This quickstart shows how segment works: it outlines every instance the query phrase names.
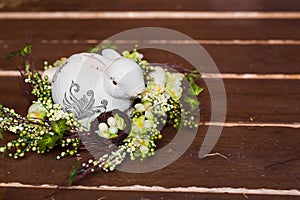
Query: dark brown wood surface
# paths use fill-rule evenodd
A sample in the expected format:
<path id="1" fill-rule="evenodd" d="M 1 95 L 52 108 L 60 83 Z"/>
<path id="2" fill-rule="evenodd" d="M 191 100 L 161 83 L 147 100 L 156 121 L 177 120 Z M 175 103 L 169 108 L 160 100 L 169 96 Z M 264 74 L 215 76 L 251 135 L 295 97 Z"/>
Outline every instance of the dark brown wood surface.
<path id="1" fill-rule="evenodd" d="M 251 40 L 274 39 L 281 39 L 300 40 L 300 32 L 299 28 L 300 24 L 299 20 L 295 19 L 288 20 L 286 19 L 268 19 L 264 20 L 254 19 L 236 19 L 223 19 L 219 20 L 215 19 L 208 19 L 204 20 L 198 19 L 189 19 L 191 20 L 181 19 L 174 20 L 168 19 L 102 19 L 76 20 L 72 19 L 64 20 L 28 20 L 30 19 L 22 20 L 1 20 L 0 23 L 2 35 L 1 34 L 1 39 L 6 40 L 22 40 L 31 38 L 36 39 L 78 39 L 94 39 L 101 40 L 126 30 L 143 26 L 154 27 L 162 27 L 174 29 L 188 35 L 194 39 L 211 40 L 226 40 L 247 39 Z M 19 27 L 19 31 L 12 33 L 9 31 L 15 27 Z M 155 36 L 159 36 L 159 32 L 158 32 L 153 35 Z"/>
<path id="2" fill-rule="evenodd" d="M 106 38 L 122 31 L 143 26 L 153 26 L 171 28 L 186 34 L 199 42 L 211 56 L 223 75 L 234 75 L 239 78 L 225 78 L 224 82 L 227 98 L 227 106 L 226 123 L 220 138 L 212 152 L 217 152 L 227 157 L 215 156 L 199 159 L 198 154 L 210 121 L 211 109 L 210 94 L 202 78 L 200 82 L 206 90 L 200 95 L 201 107 L 201 124 L 196 139 L 182 157 L 167 167 L 154 172 L 139 174 L 119 172 L 104 173 L 100 172 L 88 176 L 76 184 L 83 188 L 59 191 L 53 199 L 137 199 L 141 200 L 156 199 L 300 199 L 300 140 L 299 131 L 300 115 L 300 56 L 300 19 L 240 19 L 234 16 L 233 19 L 94 19 L 87 20 L 79 19 L 0 19 L 0 83 L 0 103 L 15 108 L 17 112 L 25 114 L 30 104 L 24 95 L 17 76 L 9 75 L 17 64 L 6 60 L 7 54 L 22 47 L 27 41 L 32 41 L 34 60 L 38 69 L 42 69 L 43 61 L 51 62 L 62 56 L 67 57 L 72 54 L 90 49 Z M 69 0 L 65 1 L 53 0 L 40 1 L 36 0 L 26 0 L 22 1 L 2 0 L 0 13 L 7 13 L 37 11 L 49 11 L 49 15 L 55 11 L 141 11 L 215 11 L 219 12 L 228 11 L 234 15 L 235 11 L 264 12 L 272 13 L 280 11 L 299 13 L 300 2 L 295 0 L 250 0 L 240 1 L 236 0 L 170 1 L 138 1 L 134 0 L 122 1 L 89 1 Z M 0 199 L 38 199 L 50 193 L 53 190 L 43 184 L 57 185 L 67 176 L 74 158 L 68 158 L 58 161 L 54 159 L 59 152 L 57 148 L 52 152 L 44 155 L 28 154 L 24 159 L 16 160 L 6 157 L 0 160 Z M 201 192 L 183 192 L 172 193 L 160 191 L 125 191 L 122 187 L 135 185 L 150 186 L 160 186 L 165 188 L 192 187 L 218 189 L 222 191 L 217 193 Z M 159 63 L 171 63 L 191 67 L 185 60 L 171 53 L 148 49 L 142 51 L 147 59 Z M 225 192 L 240 188 L 262 192 L 262 188 L 274 190 L 273 193 L 251 194 L 244 193 L 234 194 Z M 119 191 L 103 190 L 94 190 L 92 186 L 117 186 Z M 244 74 L 268 75 L 261 79 L 245 78 Z M 160 145 L 167 144 L 171 133 L 166 132 L 166 137 Z M 1 144 L 15 136 L 5 134 Z M 90 156 L 86 151 L 80 155 L 85 159 Z M 283 192 L 292 190 L 293 195 L 284 195 Z M 188 47 L 188 44 L 172 44 L 181 47 Z M 291 79 L 283 77 L 283 75 L 296 75 Z M 24 184 L 19 186 L 12 186 L 14 182 Z M 282 78 L 273 78 L 280 74 Z M 158 32 L 153 35 L 159 37 Z"/>
<path id="3" fill-rule="evenodd" d="M 135 10 L 139 11 L 154 10 L 163 10 L 180 11 L 184 10 L 191 11 L 205 11 L 209 10 L 214 11 L 263 11 L 298 11 L 299 2 L 296 0 L 288 0 L 284 1 L 276 0 L 246 0 L 242 1 L 236 0 L 207 0 L 203 1 L 191 0 L 187 2 L 183 0 L 167 0 L 163 1 L 155 0 L 141 2 L 137 0 L 118 1 L 116 0 L 95 0 L 91 1 L 71 0 L 59 1 L 61 0 L 44 1 L 28 0 L 20 1 L 22 0 L 9 1 L 4 1 L 3 6 L 3 10 L 8 11 L 76 11 L 80 11 L 84 10 L 89 11 L 128 11 Z"/>
<path id="4" fill-rule="evenodd" d="M 229 44 L 222 45 L 206 44 L 202 45 L 213 59 L 221 73 L 234 73 L 275 74 L 296 74 L 300 72 L 300 68 L 298 65 L 300 61 L 300 57 L 297 55 L 300 50 L 299 45 L 237 45 Z M 52 62 L 61 57 L 67 57 L 75 53 L 84 52 L 97 45 L 97 42 L 93 42 L 92 44 L 86 43 L 84 41 L 77 43 L 71 40 L 63 42 L 62 40 L 53 41 L 53 40 L 46 41 L 36 40 L 32 39 L 34 60 L 38 69 L 43 69 L 43 65 L 44 61 Z M 160 63 L 171 63 L 190 67 L 191 65 L 183 59 L 171 53 L 160 51 L 158 53 L 146 49 L 141 51 L 143 52 L 149 61 Z M 15 65 L 6 59 L 7 55 L 16 49 L 20 49 L 30 39 L 24 39 L 21 41 L 4 41 L 4 43 L 0 45 L 2 48 L 2 52 L 0 56 L 0 69 L 9 70 L 14 70 L 16 65 Z M 133 49 L 134 44 L 129 46 Z M 226 55 L 229 51 L 230 56 Z"/>

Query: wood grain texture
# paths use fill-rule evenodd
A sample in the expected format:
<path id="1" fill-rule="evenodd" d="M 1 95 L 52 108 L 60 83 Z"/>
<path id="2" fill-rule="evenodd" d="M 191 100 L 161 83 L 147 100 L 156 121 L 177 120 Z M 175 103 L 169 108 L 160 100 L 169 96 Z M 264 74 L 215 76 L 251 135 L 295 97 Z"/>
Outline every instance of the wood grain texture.
<path id="1" fill-rule="evenodd" d="M 129 19 L 114 19 L 110 20 L 106 19 L 104 20 L 0 20 L 0 26 L 5 28 L 1 30 L 0 40 L 20 40 L 29 38 L 38 39 L 95 39 L 102 40 L 107 38 L 122 31 L 134 28 L 143 27 L 159 27 L 170 28 L 181 32 L 195 39 L 201 39 L 203 40 L 212 39 L 216 40 L 221 39 L 300 39 L 300 31 L 298 27 L 300 26 L 300 20 L 286 20 L 282 19 L 272 20 L 194 20 L 186 20 L 182 19 L 176 20 L 159 19 L 155 20 Z M 160 32 L 153 33 L 152 31 L 153 39 L 159 38 Z"/>
<path id="2" fill-rule="evenodd" d="M 148 0 L 141 2 L 137 0 L 118 1 L 116 0 L 95 0 L 91 1 L 69 0 L 62 1 L 56 0 L 34 0 L 18 1 L 20 0 L 12 1 L 7 0 L 1 5 L 3 6 L 2 10 L 9 11 L 81 11 L 85 10 L 94 11 L 126 11 L 135 10 L 142 11 L 151 10 L 156 11 L 160 10 L 181 11 L 234 11 L 254 11 L 252 10 L 261 11 L 299 11 L 299 2 L 296 0 L 289 0 L 285 1 L 275 0 L 272 1 L 268 0 L 246 0 L 242 1 L 236 0 L 202 0 L 204 1 L 191 0 L 187 2 L 182 0 L 166 0 L 162 1 L 156 0 Z"/>
<path id="3" fill-rule="evenodd" d="M 225 128 L 214 150 L 228 157 L 229 161 L 219 156 L 198 159 L 198 152 L 207 127 L 201 127 L 192 145 L 186 153 L 176 161 L 167 167 L 158 171 L 140 174 L 128 173 L 116 171 L 112 173 L 95 173 L 78 182 L 79 185 L 95 186 L 104 185 L 126 186 L 135 185 L 144 185 L 149 186 L 156 185 L 166 187 L 186 187 L 190 186 L 209 187 L 232 187 L 234 188 L 243 187 L 255 189 L 260 188 L 287 189 L 299 189 L 299 182 L 300 174 L 298 169 L 300 164 L 299 153 L 299 149 L 298 130 L 285 128 Z M 47 155 L 39 155 L 29 154 L 23 159 L 16 161 L 12 159 L 6 158 L 0 161 L 2 168 L 0 175 L 2 182 L 18 182 L 37 185 L 44 184 L 59 184 L 62 179 L 67 175 L 74 158 L 68 158 L 58 161 L 54 159 L 59 152 L 55 150 Z M 166 138 L 161 142 L 161 146 L 170 140 L 170 133 L 165 133 Z M 81 158 L 88 159 L 89 155 L 85 153 L 81 153 Z"/>
<path id="4" fill-rule="evenodd" d="M 299 65 L 300 61 L 300 57 L 297 55 L 300 50 L 300 45 L 216 45 L 202 45 L 217 65 L 218 69 L 221 73 L 236 73 L 273 74 L 300 74 L 300 69 Z M 54 43 L 44 43 L 44 40 L 33 39 L 33 54 L 37 69 L 42 69 L 44 61 L 53 62 L 61 57 L 68 57 L 74 53 L 85 52 L 99 43 L 96 42 L 92 44 L 84 43 L 64 43 L 61 39 Z M 155 63 L 169 63 L 181 65 L 188 68 L 192 67 L 191 64 L 184 59 L 172 53 L 164 51 L 151 49 L 145 49 L 140 52 L 144 52 L 145 59 Z M 0 55 L 0 69 L 10 70 L 14 70 L 20 60 L 16 59 L 12 62 L 6 60 L 7 55 L 11 52 L 22 48 L 28 41 L 24 40 L 14 41 L 9 40 L 0 44 L 2 51 Z M 189 49 L 189 45 L 171 45 L 175 48 L 184 48 Z M 215 72 L 210 70 L 209 66 L 205 66 L 205 72 Z M 134 49 L 134 44 L 125 45 L 129 48 L 127 49 Z M 124 45 L 118 45 L 120 50 Z M 197 53 L 194 58 L 197 58 Z"/>

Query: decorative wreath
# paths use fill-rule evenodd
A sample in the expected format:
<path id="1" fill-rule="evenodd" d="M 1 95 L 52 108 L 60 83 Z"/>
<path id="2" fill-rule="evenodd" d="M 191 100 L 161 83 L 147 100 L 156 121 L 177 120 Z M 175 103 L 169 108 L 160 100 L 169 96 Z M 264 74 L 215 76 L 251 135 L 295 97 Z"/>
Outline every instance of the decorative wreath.
<path id="1" fill-rule="evenodd" d="M 158 141 L 163 137 L 161 127 L 172 126 L 176 131 L 180 126 L 191 127 L 197 127 L 199 122 L 195 120 L 193 111 L 199 106 L 199 101 L 194 96 L 198 96 L 203 89 L 194 82 L 200 75 L 197 71 L 187 70 L 178 66 L 165 64 L 152 64 L 143 59 L 143 55 L 135 49 L 123 52 L 122 56 L 133 60 L 141 67 L 146 85 L 146 89 L 134 100 L 130 114 L 114 109 L 100 113 L 85 124 L 76 118 L 74 113 L 64 110 L 60 104 L 55 104 L 51 94 L 51 85 L 47 76 L 43 77 L 39 71 L 34 68 L 31 53 L 31 45 L 27 44 L 22 50 L 9 53 L 8 60 L 17 55 L 23 58 L 24 62 L 20 69 L 20 73 L 29 92 L 35 98 L 28 110 L 27 116 L 18 115 L 13 109 L 0 105 L 0 134 L 2 138 L 2 131 L 17 134 L 17 139 L 8 142 L 0 148 L 0 152 L 4 155 L 16 159 L 24 157 L 27 152 L 31 151 L 40 154 L 46 154 L 54 148 L 58 148 L 63 151 L 55 158 L 58 160 L 68 156 L 78 157 L 81 150 L 85 148 L 102 156 L 79 163 L 77 158 L 70 172 L 67 185 L 71 185 L 86 175 L 99 170 L 112 171 L 128 156 L 133 160 L 137 158 L 141 160 L 154 155 Z M 61 66 L 66 62 L 67 58 L 62 58 L 51 64 L 45 63 L 44 69 Z M 153 78 L 159 72 L 159 78 Z"/>

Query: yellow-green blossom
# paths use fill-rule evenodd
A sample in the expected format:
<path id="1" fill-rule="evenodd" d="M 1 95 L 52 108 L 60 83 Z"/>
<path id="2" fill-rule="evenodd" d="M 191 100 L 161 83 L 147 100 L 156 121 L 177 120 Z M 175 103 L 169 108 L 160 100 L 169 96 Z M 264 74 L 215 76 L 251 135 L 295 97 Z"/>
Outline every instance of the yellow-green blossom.
<path id="1" fill-rule="evenodd" d="M 142 130 L 144 128 L 145 116 L 143 115 L 137 118 L 135 118 L 134 117 L 133 122 L 134 128 L 135 126 L 138 130 Z"/>
<path id="2" fill-rule="evenodd" d="M 114 116 L 114 117 L 116 121 L 116 127 L 120 130 L 124 130 L 126 126 L 124 119 L 117 114 Z"/>
<path id="3" fill-rule="evenodd" d="M 153 82 L 150 82 L 147 87 L 152 91 L 155 91 L 161 94 L 164 92 L 164 85 L 160 84 L 157 84 Z"/>
<path id="4" fill-rule="evenodd" d="M 27 117 L 29 119 L 35 120 L 36 119 L 43 119 L 45 118 L 47 114 L 47 110 L 45 108 L 41 103 L 36 102 L 34 103 L 29 107 Z"/>
<path id="5" fill-rule="evenodd" d="M 167 83 L 165 89 L 166 94 L 173 98 L 174 100 L 178 101 L 180 98 L 183 90 L 181 86 L 181 82 L 183 77 L 182 74 L 178 73 L 172 73 L 168 72 L 166 73 L 166 77 Z"/>
<path id="6" fill-rule="evenodd" d="M 178 86 L 174 86 L 170 85 L 171 86 L 166 87 L 165 92 L 173 98 L 174 100 L 178 101 L 180 98 L 183 90 L 182 87 Z"/>

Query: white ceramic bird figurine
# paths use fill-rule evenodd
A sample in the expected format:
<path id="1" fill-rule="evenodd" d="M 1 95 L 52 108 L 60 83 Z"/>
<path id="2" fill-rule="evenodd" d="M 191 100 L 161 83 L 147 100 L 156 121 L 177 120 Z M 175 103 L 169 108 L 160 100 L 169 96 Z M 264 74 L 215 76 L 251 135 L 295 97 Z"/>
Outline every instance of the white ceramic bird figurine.
<path id="1" fill-rule="evenodd" d="M 102 55 L 91 53 L 83 53 L 72 55 L 63 65 L 56 69 L 49 69 L 44 72 L 43 77 L 48 76 L 49 80 L 51 80 L 52 92 L 52 96 L 54 103 L 59 103 L 65 111 L 74 113 L 78 119 L 82 119 L 93 114 L 114 109 L 118 109 L 125 112 L 131 107 L 133 99 L 139 94 L 143 92 L 145 88 L 145 84 L 142 71 L 140 67 L 137 63 L 130 59 L 122 57 L 119 53 L 111 49 L 106 49 L 102 51 Z"/>

